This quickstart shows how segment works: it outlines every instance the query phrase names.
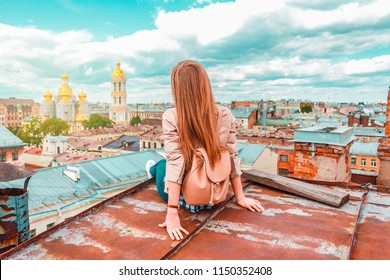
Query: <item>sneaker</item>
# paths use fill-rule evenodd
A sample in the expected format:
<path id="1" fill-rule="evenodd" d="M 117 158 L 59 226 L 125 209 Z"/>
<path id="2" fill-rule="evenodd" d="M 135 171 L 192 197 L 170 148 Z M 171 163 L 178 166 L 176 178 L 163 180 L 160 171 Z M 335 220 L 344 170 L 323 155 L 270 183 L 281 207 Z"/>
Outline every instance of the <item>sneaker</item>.
<path id="1" fill-rule="evenodd" d="M 152 177 L 150 173 L 150 169 L 154 164 L 155 166 L 155 161 L 153 160 L 149 160 L 146 162 L 145 169 L 145 170 L 148 176 L 148 178 L 152 178 Z"/>

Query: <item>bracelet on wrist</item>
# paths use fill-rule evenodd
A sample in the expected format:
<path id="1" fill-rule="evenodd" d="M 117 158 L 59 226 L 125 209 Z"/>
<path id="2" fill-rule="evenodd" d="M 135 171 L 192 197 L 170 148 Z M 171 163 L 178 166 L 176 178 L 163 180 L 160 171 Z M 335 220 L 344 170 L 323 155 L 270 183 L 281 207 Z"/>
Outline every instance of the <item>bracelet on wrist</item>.
<path id="1" fill-rule="evenodd" d="M 170 208 L 179 209 L 180 207 L 180 205 L 176 205 L 170 204 L 168 202 L 167 207 Z"/>

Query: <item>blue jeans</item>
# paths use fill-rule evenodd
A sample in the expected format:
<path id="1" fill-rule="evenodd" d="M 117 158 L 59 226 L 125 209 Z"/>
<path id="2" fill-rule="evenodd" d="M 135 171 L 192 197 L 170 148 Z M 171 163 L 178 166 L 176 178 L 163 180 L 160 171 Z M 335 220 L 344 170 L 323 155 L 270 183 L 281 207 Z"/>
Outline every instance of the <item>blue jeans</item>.
<path id="1" fill-rule="evenodd" d="M 150 174 L 154 177 L 156 178 L 156 184 L 157 190 L 160 196 L 163 200 L 168 201 L 168 194 L 164 192 L 165 186 L 166 162 L 166 159 L 162 159 L 150 168 Z M 190 205 L 186 203 L 182 194 L 180 196 L 179 202 L 180 206 L 188 210 L 193 213 L 196 213 L 204 209 L 210 209 L 213 207 L 209 205 Z"/>

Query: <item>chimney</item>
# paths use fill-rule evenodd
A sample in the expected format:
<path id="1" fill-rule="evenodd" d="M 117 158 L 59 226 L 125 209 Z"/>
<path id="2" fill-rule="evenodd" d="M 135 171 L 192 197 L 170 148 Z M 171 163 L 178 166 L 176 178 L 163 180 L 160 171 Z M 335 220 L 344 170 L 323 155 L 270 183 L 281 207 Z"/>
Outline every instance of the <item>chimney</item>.
<path id="1" fill-rule="evenodd" d="M 25 178 L 23 186 L 21 184 L 19 188 L 9 185 L 5 185 L 5 187 L 0 189 L 0 214 L 1 218 L 0 223 L 0 254 L 8 250 L 29 239 L 29 221 L 28 198 L 28 193 L 27 189 L 29 181 L 34 172 L 25 169 L 8 163 L 0 163 L 0 175 L 0 182 L 5 182 L 17 180 Z"/>

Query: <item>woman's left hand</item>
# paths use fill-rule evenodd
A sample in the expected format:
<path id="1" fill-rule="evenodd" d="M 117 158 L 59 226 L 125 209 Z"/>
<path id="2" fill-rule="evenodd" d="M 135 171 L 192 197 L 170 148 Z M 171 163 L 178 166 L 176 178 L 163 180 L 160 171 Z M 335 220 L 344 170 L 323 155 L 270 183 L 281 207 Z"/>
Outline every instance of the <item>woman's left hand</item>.
<path id="1" fill-rule="evenodd" d="M 261 212 L 265 210 L 264 208 L 259 201 L 251 198 L 244 197 L 240 198 L 242 199 L 237 200 L 237 204 L 251 211 L 256 212 Z"/>

